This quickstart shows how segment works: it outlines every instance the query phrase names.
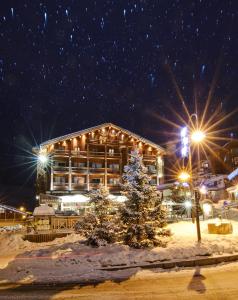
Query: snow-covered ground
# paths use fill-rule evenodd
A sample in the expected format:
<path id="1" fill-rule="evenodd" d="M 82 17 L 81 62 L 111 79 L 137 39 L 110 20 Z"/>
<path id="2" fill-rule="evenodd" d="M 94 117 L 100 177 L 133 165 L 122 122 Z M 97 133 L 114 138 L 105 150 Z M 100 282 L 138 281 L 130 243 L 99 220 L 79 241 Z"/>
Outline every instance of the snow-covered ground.
<path id="1" fill-rule="evenodd" d="M 175 223 L 168 226 L 171 230 L 173 236 L 166 238 L 168 243 L 166 248 L 155 248 L 151 250 L 144 250 L 132 249 L 127 246 L 119 244 L 109 245 L 105 247 L 97 248 L 92 248 L 83 244 L 83 238 L 75 234 L 46 243 L 31 243 L 27 241 L 23 241 L 20 234 L 14 234 L 4 233 L 0 234 L 0 282 L 5 282 L 10 281 L 17 282 L 64 282 L 114 279 L 120 272 L 121 276 L 130 276 L 135 273 L 138 269 L 131 269 L 115 272 L 110 272 L 99 270 L 103 267 L 114 266 L 123 266 L 127 265 L 132 266 L 162 261 L 170 261 L 176 259 L 186 259 L 201 256 L 207 256 L 238 253 L 238 221 L 232 221 L 233 229 L 233 234 L 229 235 L 210 235 L 207 231 L 207 221 L 201 221 L 202 242 L 199 246 L 196 241 L 196 225 L 189 222 L 184 222 Z"/>

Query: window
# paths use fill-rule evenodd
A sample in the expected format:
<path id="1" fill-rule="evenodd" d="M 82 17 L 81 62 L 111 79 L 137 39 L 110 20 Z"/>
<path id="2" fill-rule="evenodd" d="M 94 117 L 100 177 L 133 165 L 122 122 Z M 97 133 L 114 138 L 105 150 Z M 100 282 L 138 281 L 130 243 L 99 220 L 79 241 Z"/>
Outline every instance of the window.
<path id="1" fill-rule="evenodd" d="M 92 168 L 102 168 L 102 166 L 103 168 L 102 163 L 92 163 Z"/>
<path id="2" fill-rule="evenodd" d="M 73 162 L 73 165 L 71 166 L 76 167 L 82 168 L 86 166 L 86 163 L 84 162 Z"/>
<path id="3" fill-rule="evenodd" d="M 98 184 L 102 183 L 101 182 L 101 178 L 93 178 L 91 181 L 91 183 Z"/>
<path id="4" fill-rule="evenodd" d="M 73 183 L 76 184 L 84 184 L 85 182 L 85 178 L 83 177 L 79 177 L 75 176 L 74 178 L 73 176 Z"/>
<path id="5" fill-rule="evenodd" d="M 57 184 L 65 184 L 66 182 L 65 177 L 57 176 L 59 177 L 56 177 L 54 178 L 54 182 Z"/>
<path id="6" fill-rule="evenodd" d="M 114 164 L 109 164 L 109 168 L 115 170 L 119 170 L 119 164 L 112 163 Z"/>
<path id="7" fill-rule="evenodd" d="M 157 184 L 157 180 L 153 178 L 150 180 L 150 184 L 152 185 L 156 185 Z"/>
<path id="8" fill-rule="evenodd" d="M 114 185 L 118 185 L 119 183 L 119 178 L 109 178 L 108 183 Z"/>
<path id="9" fill-rule="evenodd" d="M 54 161 L 54 166 L 59 167 L 66 167 L 66 162 L 60 161 Z"/>
<path id="10" fill-rule="evenodd" d="M 108 151 L 109 155 L 113 155 L 114 153 L 114 149 L 112 148 L 111 147 Z"/>
<path id="11" fill-rule="evenodd" d="M 148 172 L 155 173 L 156 172 L 156 168 L 155 165 L 147 165 L 148 171 Z"/>

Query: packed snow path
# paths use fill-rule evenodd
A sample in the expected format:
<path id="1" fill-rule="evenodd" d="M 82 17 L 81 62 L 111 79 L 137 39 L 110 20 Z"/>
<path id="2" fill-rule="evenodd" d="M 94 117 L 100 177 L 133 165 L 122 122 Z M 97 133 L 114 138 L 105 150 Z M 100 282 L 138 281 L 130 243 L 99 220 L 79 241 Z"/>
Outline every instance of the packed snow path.
<path id="1" fill-rule="evenodd" d="M 120 300 L 144 299 L 175 300 L 205 299 L 212 300 L 234 300 L 238 299 L 238 287 L 237 283 L 238 273 L 238 264 L 233 263 L 228 265 L 220 266 L 214 266 L 207 268 L 194 268 L 187 270 L 168 271 L 161 273 L 161 270 L 141 271 L 127 279 L 123 278 L 123 272 L 119 272 L 121 280 L 116 282 L 108 281 L 94 285 L 92 284 L 81 286 L 77 284 L 56 286 L 43 286 L 21 285 L 12 284 L 1 286 L 0 293 L 0 299 L 20 299 L 25 300 L 29 299 L 40 300 L 53 299 L 57 300 L 62 299 L 79 299 Z"/>

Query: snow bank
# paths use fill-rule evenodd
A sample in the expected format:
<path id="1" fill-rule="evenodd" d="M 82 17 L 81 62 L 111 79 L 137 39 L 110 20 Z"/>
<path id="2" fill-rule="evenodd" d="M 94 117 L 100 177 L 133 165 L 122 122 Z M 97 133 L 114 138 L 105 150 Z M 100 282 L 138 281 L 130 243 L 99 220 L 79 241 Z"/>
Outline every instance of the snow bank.
<path id="1" fill-rule="evenodd" d="M 0 233 L 9 232 L 14 232 L 22 230 L 23 226 L 19 224 L 15 224 L 17 225 L 9 226 L 1 226 L 0 229 Z"/>
<path id="2" fill-rule="evenodd" d="M 150 250 L 132 249 L 127 246 L 119 244 L 114 244 L 99 248 L 93 248 L 82 243 L 82 237 L 76 234 L 72 234 L 63 238 L 59 238 L 51 242 L 38 244 L 23 241 L 20 234 L 0 234 L 0 257 L 5 263 L 1 264 L 2 268 L 0 274 L 0 282 L 7 281 L 16 281 L 51 282 L 58 281 L 56 282 L 108 279 L 114 274 L 100 270 L 102 267 L 115 266 L 134 266 L 162 261 L 170 261 L 176 259 L 183 259 L 224 254 L 238 253 L 238 222 L 232 221 L 234 232 L 230 235 L 210 235 L 207 231 L 207 221 L 201 222 L 202 242 L 199 246 L 196 241 L 196 225 L 189 222 L 181 222 L 172 224 L 167 227 L 171 229 L 173 236 L 165 238 L 168 243 L 166 248 L 155 248 Z M 123 276 L 132 272 L 136 272 L 136 268 L 132 270 L 125 272 Z"/>

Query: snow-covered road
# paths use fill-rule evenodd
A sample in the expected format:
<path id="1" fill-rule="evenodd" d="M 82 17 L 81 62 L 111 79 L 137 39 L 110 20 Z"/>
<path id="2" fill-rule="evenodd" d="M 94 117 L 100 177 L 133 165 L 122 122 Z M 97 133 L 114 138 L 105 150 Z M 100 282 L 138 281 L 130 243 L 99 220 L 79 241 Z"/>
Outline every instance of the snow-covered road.
<path id="1" fill-rule="evenodd" d="M 96 285 L 89 284 L 81 287 L 78 285 L 44 286 L 20 285 L 5 285 L 0 286 L 0 299 L 20 299 L 24 300 L 57 299 L 103 299 L 107 300 L 140 299 L 152 299 L 171 300 L 202 299 L 221 300 L 238 299 L 238 287 L 237 283 L 238 273 L 238 263 L 232 263 L 232 264 L 220 266 L 214 266 L 206 268 L 196 268 L 185 270 L 180 270 L 161 273 L 161 270 L 147 270 L 141 271 L 127 279 L 123 280 L 123 275 L 120 282 L 107 281 Z"/>

